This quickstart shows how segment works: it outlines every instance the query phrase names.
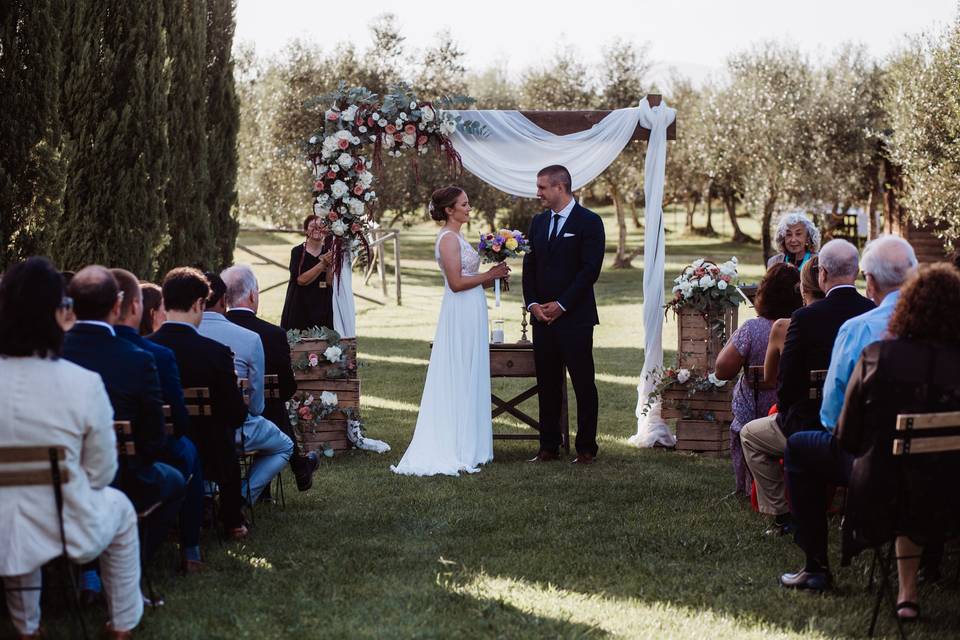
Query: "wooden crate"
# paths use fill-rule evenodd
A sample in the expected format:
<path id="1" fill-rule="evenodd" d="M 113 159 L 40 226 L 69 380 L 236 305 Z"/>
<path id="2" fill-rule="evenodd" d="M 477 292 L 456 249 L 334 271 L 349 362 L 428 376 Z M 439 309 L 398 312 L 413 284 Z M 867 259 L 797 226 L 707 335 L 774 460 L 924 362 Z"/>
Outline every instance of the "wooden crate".
<path id="1" fill-rule="evenodd" d="M 693 420 L 679 419 L 676 424 L 677 450 L 695 452 L 714 457 L 725 457 L 729 455 L 730 445 L 729 422 Z"/>
<path id="2" fill-rule="evenodd" d="M 693 308 L 681 308 L 679 314 L 677 365 L 680 368 L 696 369 L 704 374 L 714 370 L 717 356 L 737 326 L 737 308 L 726 307 L 722 318 L 725 328 L 725 336 L 723 340 L 710 329 L 718 317 L 714 315 L 706 316 Z"/>
<path id="3" fill-rule="evenodd" d="M 336 412 L 320 422 L 315 428 L 311 427 L 302 431 L 298 430 L 298 434 L 302 447 L 306 452 L 315 451 L 322 451 L 324 444 L 336 451 L 344 451 L 349 449 L 351 445 L 347 436 L 347 419 L 344 414 Z"/>
<path id="4" fill-rule="evenodd" d="M 343 371 L 343 363 L 329 363 L 323 356 L 324 351 L 330 346 L 326 340 L 306 339 L 294 344 L 291 348 L 291 359 L 294 366 L 294 376 L 297 381 L 336 379 L 342 379 L 346 376 Z M 356 375 L 357 351 L 357 343 L 356 338 L 342 338 L 338 345 L 343 351 L 344 362 L 353 365 L 352 375 Z M 299 369 L 298 365 L 305 362 L 311 352 L 316 354 L 319 360 L 318 366 L 308 369 Z"/>
<path id="5" fill-rule="evenodd" d="M 311 393 L 318 399 L 322 392 L 327 391 L 337 394 L 339 407 L 359 409 L 360 405 L 360 391 L 361 381 L 357 379 L 347 379 L 343 380 L 308 380 L 298 382 L 298 393 L 302 392 Z"/>
<path id="6" fill-rule="evenodd" d="M 734 382 L 730 381 L 722 388 L 709 391 L 698 391 L 692 395 L 688 395 L 686 390 L 683 386 L 677 385 L 664 391 L 662 395 L 662 417 L 666 419 L 672 418 L 694 420 L 702 420 L 712 418 L 717 421 L 729 423 L 733 421 L 732 406 L 732 394 Z"/>

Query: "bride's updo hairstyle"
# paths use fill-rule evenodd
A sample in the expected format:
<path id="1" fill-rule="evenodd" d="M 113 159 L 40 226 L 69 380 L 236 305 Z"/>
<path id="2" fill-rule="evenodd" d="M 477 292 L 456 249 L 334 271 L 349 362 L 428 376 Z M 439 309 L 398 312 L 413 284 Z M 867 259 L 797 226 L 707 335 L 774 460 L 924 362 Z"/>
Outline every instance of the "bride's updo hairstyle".
<path id="1" fill-rule="evenodd" d="M 432 219 L 439 222 L 446 222 L 448 217 L 446 212 L 446 208 L 455 206 L 457 200 L 464 191 L 461 187 L 450 185 L 440 188 L 433 192 L 430 202 L 428 206 L 428 211 Z"/>

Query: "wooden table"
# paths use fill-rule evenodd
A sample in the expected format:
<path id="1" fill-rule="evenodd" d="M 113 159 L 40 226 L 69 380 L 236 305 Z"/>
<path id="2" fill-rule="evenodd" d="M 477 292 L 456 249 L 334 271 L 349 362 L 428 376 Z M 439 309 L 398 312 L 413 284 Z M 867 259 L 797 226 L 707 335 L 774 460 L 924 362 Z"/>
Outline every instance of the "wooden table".
<path id="1" fill-rule="evenodd" d="M 494 439 L 521 440 L 539 440 L 539 422 L 518 408 L 519 404 L 537 395 L 536 372 L 532 342 L 521 342 L 517 343 L 490 344 L 490 378 L 534 378 L 534 385 L 512 398 L 504 400 L 491 392 L 491 399 L 493 406 L 492 417 L 495 418 L 505 413 L 513 416 L 535 430 L 536 434 L 493 434 Z M 563 448 L 569 454 L 569 426 L 568 403 L 566 387 L 566 371 L 564 377 L 560 422 Z"/>

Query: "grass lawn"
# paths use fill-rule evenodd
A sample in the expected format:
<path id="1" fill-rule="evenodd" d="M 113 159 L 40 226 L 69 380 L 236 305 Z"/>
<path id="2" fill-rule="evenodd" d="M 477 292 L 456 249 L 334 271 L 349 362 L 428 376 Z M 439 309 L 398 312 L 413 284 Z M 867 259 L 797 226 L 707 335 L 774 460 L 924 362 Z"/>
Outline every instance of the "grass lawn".
<path id="1" fill-rule="evenodd" d="M 763 537 L 766 522 L 733 496 L 729 461 L 629 447 L 625 440 L 635 432 L 636 387 L 642 358 L 641 269 L 604 271 L 597 286 L 601 323 L 594 340 L 601 400 L 599 463 L 584 469 L 561 463 L 533 466 L 522 462 L 536 451 L 536 443 L 496 441 L 494 463 L 477 475 L 455 478 L 396 478 L 388 469 L 402 456 L 414 426 L 443 284 L 433 260 L 434 229 L 426 225 L 403 231 L 403 306 L 358 301 L 358 326 L 364 414 L 369 434 L 394 446 L 388 455 L 348 452 L 323 463 L 311 492 L 299 495 L 287 472 L 287 508 L 262 507 L 248 542 L 219 546 L 211 535 L 204 541 L 209 571 L 187 579 L 175 578 L 167 566 L 175 561 L 173 549 L 165 549 L 152 570 L 168 605 L 145 615 L 140 638 L 487 638 L 843 638 L 864 636 L 872 598 L 865 591 L 866 557 L 854 568 L 835 568 L 840 588 L 823 598 L 779 589 L 776 576 L 801 565 L 802 556 L 790 540 Z M 695 257 L 740 258 L 743 280 L 756 281 L 762 273 L 758 246 L 668 234 L 667 280 Z M 925 621 L 911 632 L 913 638 L 938 638 L 960 633 L 955 590 L 928 588 L 922 593 Z M 242 233 L 240 243 L 285 264 L 295 236 Z M 519 337 L 520 285 L 504 297 L 508 340 Z M 263 315 L 275 321 L 279 316 L 284 286 L 263 295 Z M 282 269 L 255 263 L 262 288 L 286 278 Z M 677 325 L 669 320 L 663 332 L 668 361 L 673 359 Z M 607 266 L 612 262 L 616 225 L 605 211 L 608 239 Z M 382 294 L 372 283 L 357 291 L 377 300 Z M 757 223 L 744 219 L 744 231 L 757 237 Z M 495 430 L 519 429 L 511 421 L 498 421 Z M 451 394 L 471 380 L 451 380 Z M 643 241 L 640 233 L 631 229 L 631 245 Z M 238 250 L 237 262 L 258 261 Z M 741 321 L 753 312 L 741 306 Z M 881 629 L 891 632 L 889 615 Z"/>

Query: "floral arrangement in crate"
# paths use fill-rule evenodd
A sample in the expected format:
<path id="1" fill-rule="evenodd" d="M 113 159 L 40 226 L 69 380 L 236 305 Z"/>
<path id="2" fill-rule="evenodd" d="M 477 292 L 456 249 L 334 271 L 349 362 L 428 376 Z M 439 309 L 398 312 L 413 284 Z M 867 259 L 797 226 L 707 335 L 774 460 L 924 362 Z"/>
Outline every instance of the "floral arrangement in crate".
<path id="1" fill-rule="evenodd" d="M 465 97 L 446 98 L 436 103 L 422 100 L 406 85 L 391 86 L 390 93 L 382 97 L 362 87 L 347 88 L 342 81 L 336 91 L 307 103 L 308 108 L 324 110 L 322 125 L 308 138 L 306 148 L 307 163 L 312 175 L 313 211 L 336 238 L 346 240 L 334 244 L 334 264 L 338 274 L 343 252 L 358 244 L 366 245 L 364 233 L 374 222 L 368 214 L 368 206 L 375 203 L 377 196 L 373 186 L 376 178 L 370 169 L 381 167 L 383 149 L 391 156 L 401 156 L 406 151 L 413 152 L 412 163 L 419 177 L 417 156 L 426 154 L 431 146 L 446 156 L 451 169 L 459 173 L 461 160 L 449 137 L 460 125 L 472 133 L 482 134 L 482 128 L 474 123 L 461 123 L 460 118 L 447 110 L 468 105 L 472 100 Z"/>
<path id="2" fill-rule="evenodd" d="M 354 445 L 359 446 L 358 441 L 362 442 L 365 435 L 362 421 L 357 410 L 352 407 L 340 407 L 337 394 L 329 391 L 323 391 L 318 397 L 309 392 L 298 392 L 286 403 L 291 425 L 302 436 L 304 432 L 319 428 L 323 420 L 338 411 L 347 417 L 347 434 L 349 439 Z M 333 449 L 329 447 L 327 443 L 322 443 L 324 455 L 328 457 L 333 456 Z"/>
<path id="3" fill-rule="evenodd" d="M 287 332 L 288 342 L 291 346 L 307 339 L 323 340 L 328 344 L 324 352 L 311 352 L 303 353 L 291 362 L 294 371 L 310 371 L 319 367 L 323 362 L 339 366 L 332 368 L 325 368 L 326 375 L 324 377 L 328 379 L 344 379 L 355 377 L 358 364 L 349 360 L 345 354 L 345 349 L 340 345 L 341 337 L 337 331 L 324 327 L 315 327 L 308 330 L 291 330 Z"/>
<path id="4" fill-rule="evenodd" d="M 690 265 L 674 280 L 673 297 L 665 305 L 665 309 L 679 315 L 681 309 L 686 308 L 697 309 L 703 316 L 712 318 L 710 330 L 722 340 L 726 339 L 723 315 L 728 308 L 736 308 L 744 299 L 737 286 L 738 272 L 738 259 L 732 256 L 730 260 L 720 265 L 702 258 L 696 260 Z"/>
<path id="5" fill-rule="evenodd" d="M 642 414 L 646 415 L 652 405 L 662 399 L 663 394 L 668 390 L 677 388 L 686 391 L 686 398 L 691 398 L 699 392 L 710 392 L 724 387 L 728 381 L 719 379 L 713 371 L 705 375 L 695 369 L 667 367 L 655 369 L 648 374 L 648 378 L 653 377 L 656 381 L 642 410 Z M 680 402 L 677 407 L 686 414 L 691 413 L 690 406 Z M 706 412 L 703 419 L 712 420 L 713 416 Z M 693 417 L 692 414 L 684 417 Z"/>

